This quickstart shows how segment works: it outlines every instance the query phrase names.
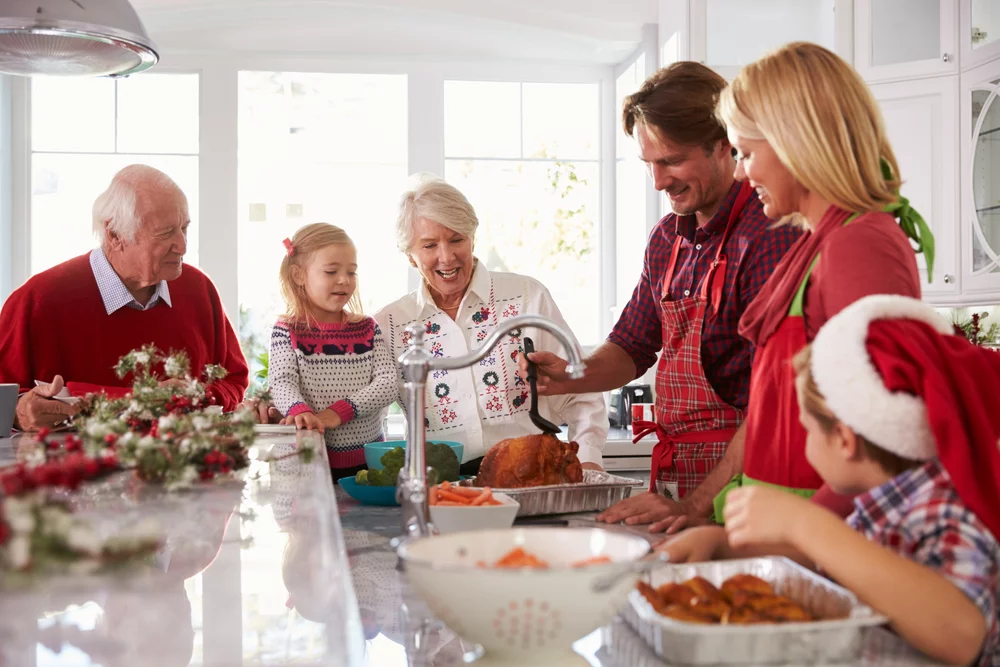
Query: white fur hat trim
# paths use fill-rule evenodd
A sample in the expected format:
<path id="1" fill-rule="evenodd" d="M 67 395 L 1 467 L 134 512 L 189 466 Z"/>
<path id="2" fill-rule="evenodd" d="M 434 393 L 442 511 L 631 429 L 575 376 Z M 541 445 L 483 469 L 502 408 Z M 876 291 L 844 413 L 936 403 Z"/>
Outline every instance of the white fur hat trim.
<path id="1" fill-rule="evenodd" d="M 877 295 L 864 298 L 849 306 L 829 320 L 820 330 L 814 340 L 811 365 L 814 379 L 828 406 L 838 419 L 876 445 L 905 458 L 916 460 L 926 460 L 936 455 L 935 441 L 927 419 L 925 403 L 921 398 L 901 392 L 890 392 L 868 355 L 866 341 L 870 322 L 882 319 L 908 319 L 926 323 L 943 335 L 953 334 L 952 325 L 932 308 L 915 299 L 889 295 Z"/>

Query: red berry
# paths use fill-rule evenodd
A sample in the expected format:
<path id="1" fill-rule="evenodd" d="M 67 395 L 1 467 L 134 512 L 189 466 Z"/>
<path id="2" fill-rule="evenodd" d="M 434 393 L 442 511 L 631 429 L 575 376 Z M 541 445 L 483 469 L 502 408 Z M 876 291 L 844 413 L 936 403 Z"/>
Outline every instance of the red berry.
<path id="1" fill-rule="evenodd" d="M 50 430 L 44 427 L 38 430 L 37 437 L 39 440 L 43 440 L 50 434 Z"/>
<path id="2" fill-rule="evenodd" d="M 77 452 L 82 451 L 82 440 L 78 437 L 74 435 L 68 435 L 65 440 L 65 448 L 67 452 Z"/>
<path id="3" fill-rule="evenodd" d="M 86 478 L 94 478 L 100 471 L 101 467 L 99 462 L 91 457 L 87 457 L 83 463 L 83 468 Z"/>
<path id="4" fill-rule="evenodd" d="M 0 546 L 7 542 L 10 534 L 10 530 L 6 523 L 0 518 Z"/>
<path id="5" fill-rule="evenodd" d="M 104 442 L 109 445 L 113 445 L 116 444 L 118 437 L 116 434 L 110 433 L 104 437 Z"/>
<path id="6" fill-rule="evenodd" d="M 200 473 L 200 480 L 205 481 L 212 480 L 216 474 L 210 470 L 206 469 L 202 469 Z"/>
<path id="7" fill-rule="evenodd" d="M 5 474 L 0 479 L 0 490 L 3 490 L 4 495 L 13 496 L 19 495 L 24 490 L 24 486 L 21 478 L 15 474 Z"/>

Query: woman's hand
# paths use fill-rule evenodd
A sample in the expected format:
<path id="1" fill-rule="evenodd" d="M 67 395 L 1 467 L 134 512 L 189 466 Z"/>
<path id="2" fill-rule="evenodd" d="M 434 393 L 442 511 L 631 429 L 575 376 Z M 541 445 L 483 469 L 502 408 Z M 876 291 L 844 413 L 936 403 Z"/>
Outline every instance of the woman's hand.
<path id="1" fill-rule="evenodd" d="M 704 526 L 687 530 L 676 536 L 665 540 L 656 545 L 655 550 L 669 554 L 669 562 L 674 563 L 702 562 L 712 560 L 721 556 L 727 543 L 726 530 L 720 526 Z"/>
<path id="2" fill-rule="evenodd" d="M 603 473 L 604 469 L 601 465 L 591 462 L 582 462 L 581 465 L 582 469 L 587 470 L 602 471 Z"/>
<path id="3" fill-rule="evenodd" d="M 731 546 L 738 547 L 749 545 L 784 545 L 794 543 L 792 538 L 803 521 L 808 521 L 811 513 L 817 510 L 825 511 L 806 500 L 787 492 L 761 486 L 750 486 L 732 490 L 727 496 L 724 514 L 726 531 Z"/>

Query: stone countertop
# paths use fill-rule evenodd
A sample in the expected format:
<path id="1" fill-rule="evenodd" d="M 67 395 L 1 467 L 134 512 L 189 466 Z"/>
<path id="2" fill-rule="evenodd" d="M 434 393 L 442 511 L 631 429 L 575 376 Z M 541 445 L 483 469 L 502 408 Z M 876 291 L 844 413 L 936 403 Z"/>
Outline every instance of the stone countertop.
<path id="1" fill-rule="evenodd" d="M 294 456 L 268 464 L 255 459 L 242 481 L 208 485 L 174 495 L 134 482 L 128 472 L 85 486 L 68 498 L 76 511 L 97 521 L 107 531 L 145 517 L 154 517 L 166 530 L 165 544 L 153 561 L 109 574 L 40 575 L 27 582 L 0 577 L 0 664 L 33 667 L 76 665 L 332 665 L 355 667 L 432 667 L 465 665 L 476 649 L 434 618 L 400 572 L 390 540 L 401 532 L 401 509 L 360 505 L 334 486 L 322 456 L 307 466 Z M 573 645 L 582 663 L 600 667 L 642 667 L 664 664 L 632 630 L 617 620 Z M 870 637 L 865 664 L 916 664 L 903 645 L 887 633 Z M 297 436 L 261 436 L 255 446 L 257 453 L 294 454 Z M 13 461 L 17 440 L 0 441 L 0 464 Z M 563 516 L 570 526 L 594 526 L 593 513 Z M 649 536 L 642 528 L 611 526 L 610 528 Z"/>

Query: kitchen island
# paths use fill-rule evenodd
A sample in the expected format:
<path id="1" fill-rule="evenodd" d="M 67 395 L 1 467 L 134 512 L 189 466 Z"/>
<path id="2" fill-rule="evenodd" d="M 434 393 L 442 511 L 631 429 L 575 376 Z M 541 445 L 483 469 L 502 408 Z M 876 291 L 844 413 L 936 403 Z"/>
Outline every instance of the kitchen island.
<path id="1" fill-rule="evenodd" d="M 154 518 L 166 532 L 166 542 L 153 560 L 104 574 L 67 574 L 60 576 L 4 576 L 0 605 L 0 664 L 7 666 L 109 665 L 331 665 L 385 667 L 463 665 L 477 650 L 433 618 L 400 571 L 390 540 L 400 533 L 400 508 L 362 506 L 334 487 L 322 456 L 307 465 L 297 457 L 295 436 L 259 437 L 253 460 L 242 481 L 210 484 L 172 495 L 137 484 L 127 472 L 80 488 L 70 501 L 78 513 L 92 518 L 105 532 L 138 518 Z M 574 647 L 583 662 L 604 667 L 664 665 L 634 632 L 618 620 L 578 641 Z M 871 634 L 864 664 L 920 664 L 890 633 Z M 16 457 L 17 439 L 0 441 L 0 464 L 10 463 Z M 571 526 L 594 526 L 593 514 L 564 516 Z M 642 529 L 615 526 L 610 529 L 642 533 Z M 270 462 L 260 460 L 266 454 L 283 459 Z"/>

